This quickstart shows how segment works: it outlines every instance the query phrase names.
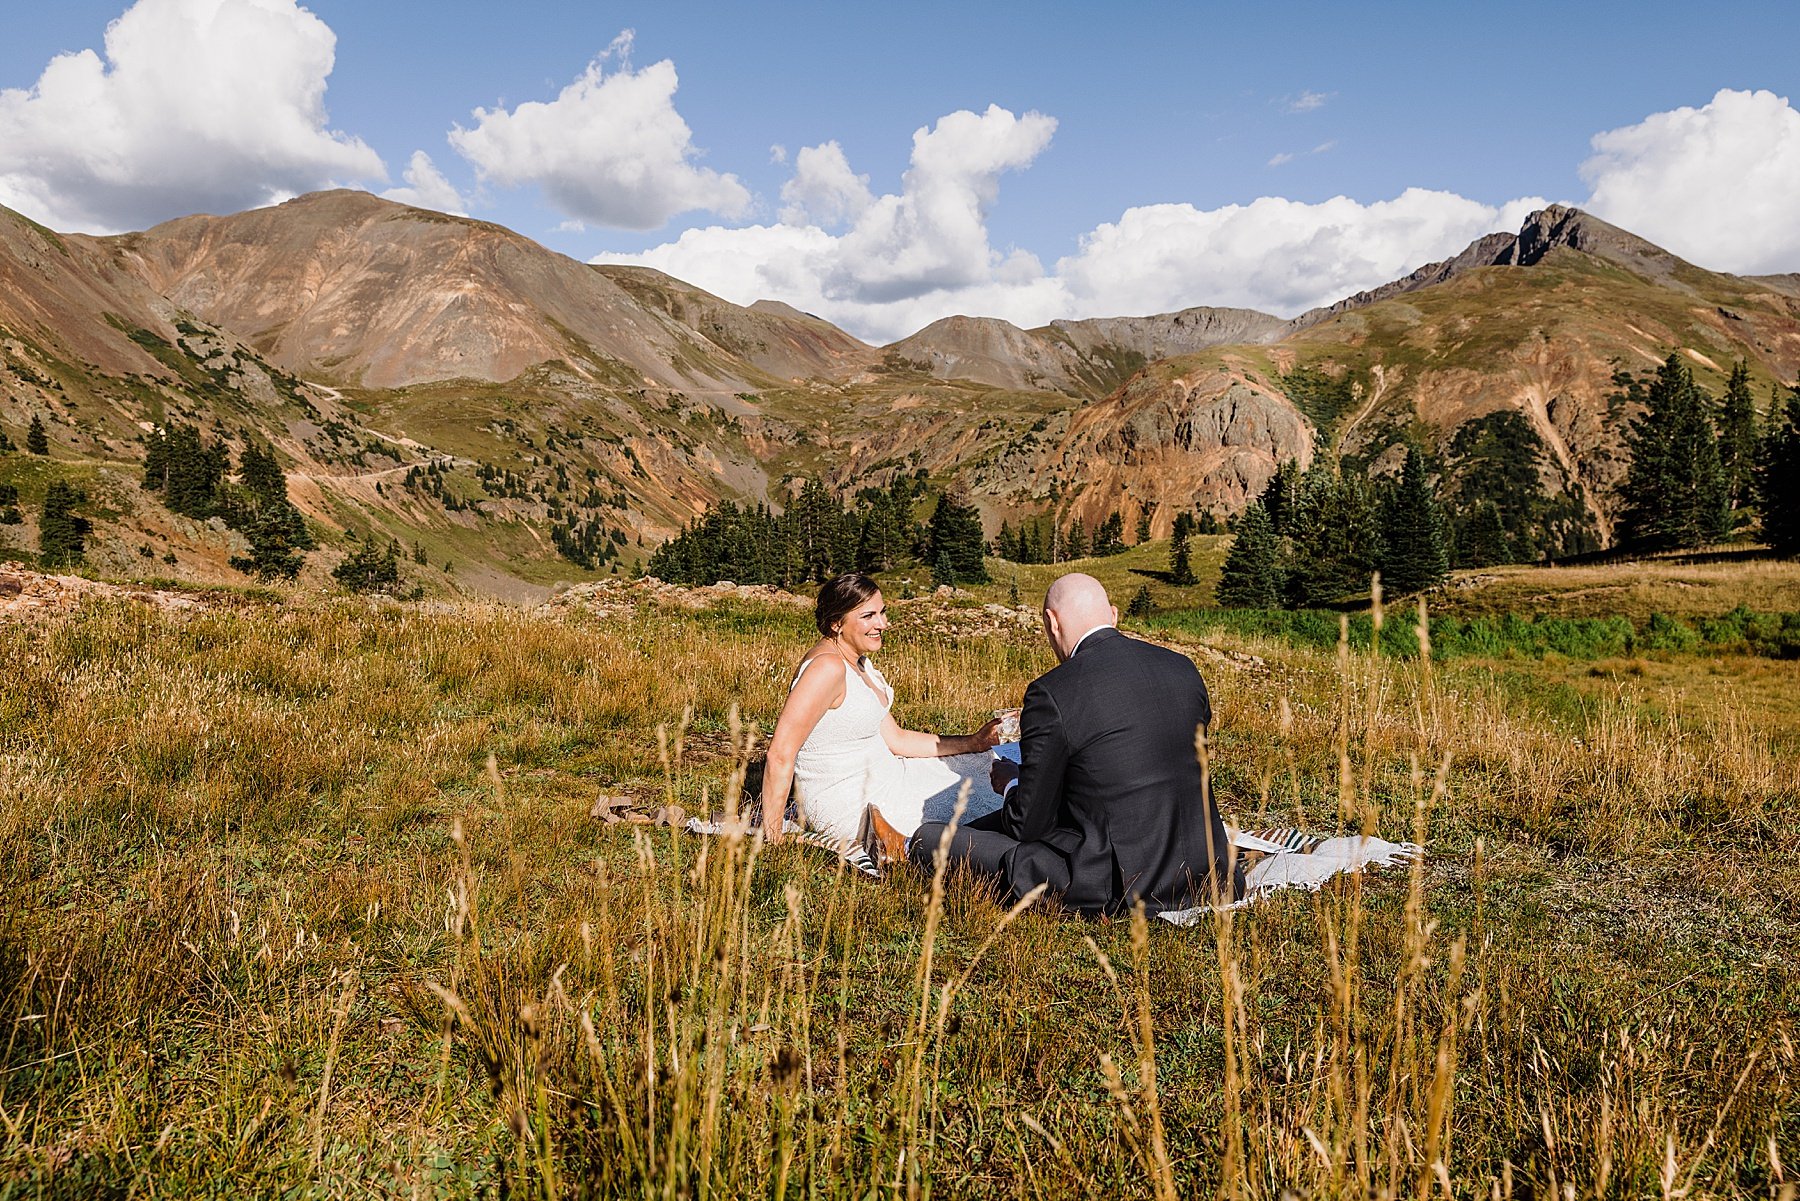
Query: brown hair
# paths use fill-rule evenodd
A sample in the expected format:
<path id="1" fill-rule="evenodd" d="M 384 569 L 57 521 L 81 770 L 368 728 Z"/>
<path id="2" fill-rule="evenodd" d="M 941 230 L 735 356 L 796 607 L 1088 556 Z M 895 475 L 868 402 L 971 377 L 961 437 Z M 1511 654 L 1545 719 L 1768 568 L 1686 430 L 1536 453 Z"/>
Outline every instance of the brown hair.
<path id="1" fill-rule="evenodd" d="M 857 571 L 837 576 L 822 586 L 818 594 L 815 611 L 815 623 L 822 636 L 831 637 L 838 632 L 837 627 L 848 614 L 879 591 L 877 583 L 867 575 Z"/>

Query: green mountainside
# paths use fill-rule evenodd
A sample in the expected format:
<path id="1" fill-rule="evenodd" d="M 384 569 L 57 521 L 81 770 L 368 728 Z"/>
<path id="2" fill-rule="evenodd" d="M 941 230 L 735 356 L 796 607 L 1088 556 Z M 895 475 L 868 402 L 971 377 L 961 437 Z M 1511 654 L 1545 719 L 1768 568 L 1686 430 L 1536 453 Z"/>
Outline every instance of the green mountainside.
<path id="1" fill-rule="evenodd" d="M 86 491 L 89 566 L 109 574 L 242 583 L 243 534 L 218 520 L 180 516 L 142 484 L 145 437 L 156 425 L 188 424 L 235 462 L 248 444 L 270 444 L 318 544 L 301 577 L 323 583 L 330 568 L 368 540 L 401 542 L 414 585 L 525 598 L 556 582 L 629 571 L 707 505 L 723 499 L 781 505 L 807 476 L 846 492 L 906 475 L 967 493 L 995 530 L 1002 520 L 1097 524 L 1115 514 L 1161 538 L 1181 512 L 1236 513 L 1286 459 L 1308 462 L 1319 443 L 1380 474 L 1396 469 L 1408 438 L 1421 442 L 1445 497 L 1498 499 L 1563 554 L 1611 540 L 1630 419 L 1629 379 L 1679 350 L 1715 395 L 1736 360 L 1746 361 L 1759 398 L 1800 372 L 1800 296 L 1788 277 L 1749 279 L 1708 272 L 1578 211 L 1553 208 L 1394 283 L 1289 321 L 1229 308 L 1065 322 L 1027 331 L 991 319 L 949 318 L 887 348 L 870 348 L 824 321 L 771 301 L 743 308 L 652 270 L 579 264 L 499 226 L 402 206 L 359 193 L 332 191 L 229 217 L 191 217 L 115 239 L 57 234 L 0 209 L 0 447 L 0 483 L 17 485 L 23 523 L 0 527 L 0 556 L 31 557 L 43 492 L 59 478 Z M 34 418 L 48 433 L 47 456 L 22 450 Z"/>

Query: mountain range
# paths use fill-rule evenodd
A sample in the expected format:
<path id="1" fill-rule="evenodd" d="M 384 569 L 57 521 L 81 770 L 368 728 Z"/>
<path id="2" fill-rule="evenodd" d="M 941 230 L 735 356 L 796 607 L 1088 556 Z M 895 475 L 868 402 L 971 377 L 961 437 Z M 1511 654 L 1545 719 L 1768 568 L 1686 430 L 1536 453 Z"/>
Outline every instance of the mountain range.
<path id="1" fill-rule="evenodd" d="M 589 523 L 629 562 L 717 499 L 780 503 L 799 479 L 812 474 L 845 491 L 913 473 L 966 492 L 990 520 L 1100 521 L 1114 512 L 1163 534 L 1180 511 L 1237 512 L 1288 458 L 1306 464 L 1321 447 L 1379 473 L 1393 469 L 1410 439 L 1426 446 L 1446 499 L 1490 495 L 1544 525 L 1547 547 L 1578 550 L 1610 541 L 1633 407 L 1620 382 L 1680 352 L 1714 393 L 1739 359 L 1764 391 L 1800 374 L 1800 276 L 1740 277 L 1708 271 L 1578 210 L 1554 206 L 1401 279 L 1289 320 L 1250 310 L 1198 307 L 1161 315 L 1059 321 L 1030 330 L 993 318 L 951 316 L 886 347 L 871 347 L 825 321 L 772 300 L 740 307 L 654 270 L 578 263 L 503 227 L 335 190 L 232 216 L 191 216 L 115 238 L 59 234 L 0 208 L 0 430 L 19 445 L 34 415 L 50 434 L 50 456 L 0 455 L 0 482 L 14 479 L 27 499 L 55 471 L 82 482 L 98 520 L 90 556 L 101 569 L 230 580 L 234 532 L 171 515 L 137 483 L 147 429 L 183 420 L 235 447 L 247 437 L 271 443 L 288 469 L 291 494 L 331 546 L 348 532 L 403 540 L 445 584 L 516 596 L 585 573 L 556 555 L 554 531 Z M 30 523 L 0 530 L 0 554 L 33 546 Z"/>

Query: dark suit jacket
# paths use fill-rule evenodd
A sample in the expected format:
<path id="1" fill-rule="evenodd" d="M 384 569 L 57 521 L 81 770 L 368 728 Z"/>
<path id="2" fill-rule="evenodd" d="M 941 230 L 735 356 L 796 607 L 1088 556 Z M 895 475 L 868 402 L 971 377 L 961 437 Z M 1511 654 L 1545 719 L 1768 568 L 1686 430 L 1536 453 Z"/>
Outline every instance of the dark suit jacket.
<path id="1" fill-rule="evenodd" d="M 1210 703 L 1198 669 L 1187 657 L 1105 628 L 1088 635 L 1072 657 L 1028 686 L 1022 707 L 1022 772 L 1000 815 L 999 830 L 1020 842 L 1004 868 L 1015 897 L 1044 881 L 1071 907 L 1089 914 L 1125 910 L 1140 896 L 1151 913 L 1205 900 L 1218 880 L 1232 894 L 1226 833 L 1209 797 L 1204 796 L 1195 745 L 1196 729 L 1211 722 Z"/>

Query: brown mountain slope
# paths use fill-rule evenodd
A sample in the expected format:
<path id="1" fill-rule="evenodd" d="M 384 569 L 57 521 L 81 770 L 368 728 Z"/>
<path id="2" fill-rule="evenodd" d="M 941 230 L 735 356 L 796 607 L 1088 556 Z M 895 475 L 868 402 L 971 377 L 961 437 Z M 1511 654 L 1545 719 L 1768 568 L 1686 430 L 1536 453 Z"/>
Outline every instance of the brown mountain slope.
<path id="1" fill-rule="evenodd" d="M 1269 342 L 1289 331 L 1290 322 L 1248 309 L 1198 307 L 1152 316 L 1062 320 L 1028 331 L 998 318 L 947 317 L 884 349 L 901 362 L 921 367 L 937 378 L 965 380 L 998 388 L 1051 390 L 1084 397 L 1104 396 L 1149 362 L 1225 344 Z"/>
<path id="2" fill-rule="evenodd" d="M 0 324 L 14 340 L 31 342 L 47 356 L 73 364 L 87 364 L 111 374 L 166 374 L 164 366 L 128 337 L 125 329 L 146 328 L 171 336 L 169 303 L 119 262 L 110 247 L 85 236 L 56 234 L 5 208 L 0 208 Z"/>
<path id="3" fill-rule="evenodd" d="M 879 352 L 830 323 L 778 302 L 759 301 L 748 307 L 738 306 L 654 269 L 614 265 L 595 265 L 593 269 L 619 286 L 645 309 L 663 314 L 709 342 L 723 355 L 732 356 L 773 377 L 789 381 L 846 374 L 877 362 Z"/>
<path id="4" fill-rule="evenodd" d="M 611 272 L 575 262 L 503 227 L 394 204 L 361 192 L 339 191 L 306 195 L 285 204 L 226 217 L 195 216 L 112 240 L 154 289 L 210 323 L 232 330 L 284 367 L 310 376 L 377 389 L 462 378 L 494 382 L 509 381 L 535 365 L 561 360 L 582 376 L 626 387 L 644 385 L 726 394 L 762 385 L 791 368 L 823 369 L 855 351 L 847 335 L 826 339 L 814 324 L 747 312 L 692 289 L 654 289 L 640 279 L 628 288 Z M 729 307 L 739 328 L 710 341 L 680 319 L 683 308 L 719 314 Z M 740 353 L 741 349 L 781 370 L 771 372 Z M 665 295 L 647 306 L 646 295 L 661 290 Z"/>

